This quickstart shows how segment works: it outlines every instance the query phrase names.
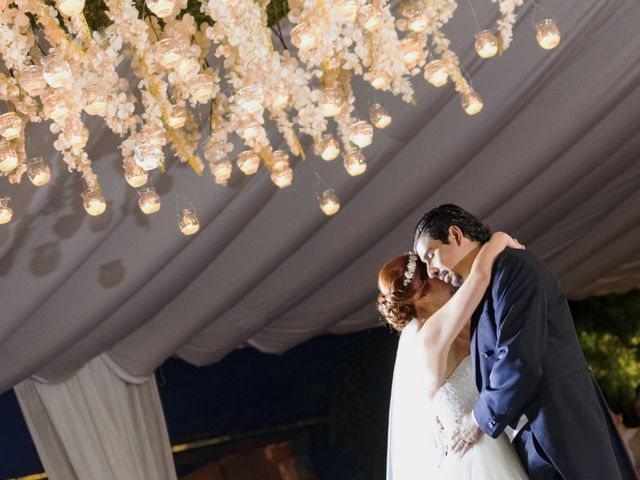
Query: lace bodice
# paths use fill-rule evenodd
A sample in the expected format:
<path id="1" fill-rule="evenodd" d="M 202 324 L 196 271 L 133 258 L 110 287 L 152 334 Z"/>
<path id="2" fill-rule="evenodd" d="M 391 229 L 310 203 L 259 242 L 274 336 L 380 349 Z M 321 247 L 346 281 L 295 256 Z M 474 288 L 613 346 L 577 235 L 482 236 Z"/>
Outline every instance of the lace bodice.
<path id="1" fill-rule="evenodd" d="M 457 419 L 464 415 L 472 410 L 479 396 L 476 386 L 472 367 L 471 356 L 467 356 L 460 363 L 448 378 L 444 382 L 433 397 L 433 405 L 434 411 L 441 423 L 447 436 L 451 435 L 456 424 Z"/>

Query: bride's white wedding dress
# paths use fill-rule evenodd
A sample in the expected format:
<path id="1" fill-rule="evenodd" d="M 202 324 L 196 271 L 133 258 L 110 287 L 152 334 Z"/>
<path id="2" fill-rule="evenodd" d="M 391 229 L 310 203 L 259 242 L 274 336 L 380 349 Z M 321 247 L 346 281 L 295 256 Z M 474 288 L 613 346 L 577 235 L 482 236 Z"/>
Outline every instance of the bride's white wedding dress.
<path id="1" fill-rule="evenodd" d="M 485 435 L 464 455 L 447 453 L 446 446 L 455 428 L 458 419 L 473 409 L 478 398 L 470 356 L 465 357 L 438 389 L 430 404 L 426 399 L 426 383 L 423 376 L 421 352 L 425 348 L 415 338 L 420 326 L 415 319 L 401 333 L 394 373 L 389 423 L 389 441 L 387 471 L 387 480 L 524 480 L 528 478 L 516 453 L 505 434 L 495 440 Z M 441 425 L 435 423 L 436 416 Z"/>
<path id="2" fill-rule="evenodd" d="M 528 478 L 515 451 L 504 433 L 497 440 L 485 435 L 464 455 L 445 455 L 438 469 L 438 479 L 499 480 L 515 480 Z M 456 420 L 472 410 L 478 398 L 478 393 L 475 383 L 472 366 L 471 357 L 466 356 L 434 395 L 432 408 L 443 428 L 442 434 L 444 441 L 448 440 L 456 426 Z"/>

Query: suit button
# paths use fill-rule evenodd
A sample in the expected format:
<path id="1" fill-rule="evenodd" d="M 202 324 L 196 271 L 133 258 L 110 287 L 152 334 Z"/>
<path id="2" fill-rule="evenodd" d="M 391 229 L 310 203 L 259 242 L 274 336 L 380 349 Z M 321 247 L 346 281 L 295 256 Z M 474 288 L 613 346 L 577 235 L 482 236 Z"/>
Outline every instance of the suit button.
<path id="1" fill-rule="evenodd" d="M 482 352 L 481 355 L 483 358 L 488 358 L 488 354 L 486 352 Z"/>

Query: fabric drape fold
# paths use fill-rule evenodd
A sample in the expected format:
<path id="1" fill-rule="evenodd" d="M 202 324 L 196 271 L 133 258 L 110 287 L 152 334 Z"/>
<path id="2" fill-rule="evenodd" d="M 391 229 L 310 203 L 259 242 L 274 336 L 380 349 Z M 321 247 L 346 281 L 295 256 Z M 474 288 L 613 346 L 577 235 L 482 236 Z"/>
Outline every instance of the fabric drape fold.
<path id="1" fill-rule="evenodd" d="M 47 474 L 51 480 L 177 480 L 163 412 L 155 377 L 151 376 L 144 381 L 128 382 L 110 368 L 111 361 L 102 355 L 93 359 L 67 381 L 56 384 L 46 384 L 29 378 L 14 388 L 27 424 Z"/>

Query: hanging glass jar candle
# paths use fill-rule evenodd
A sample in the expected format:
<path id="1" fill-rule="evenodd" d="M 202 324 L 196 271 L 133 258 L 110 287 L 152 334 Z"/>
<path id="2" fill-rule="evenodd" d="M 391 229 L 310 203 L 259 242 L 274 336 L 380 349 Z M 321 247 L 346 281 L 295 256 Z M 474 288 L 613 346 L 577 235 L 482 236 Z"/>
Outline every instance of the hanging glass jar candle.
<path id="1" fill-rule="evenodd" d="M 258 154 L 253 151 L 249 150 L 247 151 L 241 152 L 238 156 L 236 161 L 239 168 L 245 175 L 253 175 L 258 171 L 260 163 L 260 158 Z"/>
<path id="2" fill-rule="evenodd" d="M 65 59 L 60 55 L 56 53 L 48 55 L 42 59 L 43 71 L 43 77 L 47 84 L 53 88 L 59 88 L 68 84 L 71 80 L 71 70 L 69 65 Z"/>
<path id="3" fill-rule="evenodd" d="M 202 73 L 204 74 L 198 74 L 191 83 L 190 96 L 191 94 L 192 99 L 199 103 L 206 103 L 213 97 L 215 85 L 213 78 L 210 75 Z"/>
<path id="4" fill-rule="evenodd" d="M 44 114 L 49 118 L 56 122 L 60 122 L 69 114 L 69 107 L 66 95 L 61 91 L 54 90 L 45 95 L 42 100 Z"/>
<path id="5" fill-rule="evenodd" d="M 147 123 L 142 127 L 141 132 L 141 136 L 142 142 L 148 145 L 160 147 L 166 144 L 166 139 L 165 132 L 163 128 L 156 124 L 151 123 Z"/>
<path id="6" fill-rule="evenodd" d="M 103 88 L 97 85 L 89 85 L 82 90 L 82 101 L 84 106 L 84 110 L 90 115 L 97 115 L 102 116 L 106 113 L 107 95 Z"/>
<path id="7" fill-rule="evenodd" d="M 82 12 L 84 8 L 85 4 L 85 0 L 56 0 L 56 5 L 59 11 L 64 15 L 69 16 L 73 16 L 78 14 Z"/>
<path id="8" fill-rule="evenodd" d="M 262 109 L 264 100 L 264 93 L 263 88 L 260 84 L 254 83 L 256 84 L 250 84 L 243 87 L 238 90 L 235 95 L 235 103 L 249 114 L 255 113 Z"/>
<path id="9" fill-rule="evenodd" d="M 135 163 L 130 161 L 125 164 L 124 170 L 125 168 L 125 179 L 130 186 L 134 188 L 139 188 L 143 186 L 147 183 L 148 179 L 148 173 L 141 167 Z"/>
<path id="10" fill-rule="evenodd" d="M 536 29 L 536 39 L 541 48 L 548 50 L 556 48 L 559 45 L 561 38 L 560 32 L 554 20 L 549 18 L 536 23 L 535 27 Z"/>
<path id="11" fill-rule="evenodd" d="M 323 160 L 328 161 L 334 160 L 340 154 L 340 149 L 338 141 L 330 134 L 324 134 L 320 139 L 314 146 L 315 153 L 323 158 Z"/>
<path id="12" fill-rule="evenodd" d="M 138 199 L 138 203 L 139 207 L 144 214 L 149 215 L 157 212 L 160 210 L 161 204 L 160 196 L 156 192 L 154 187 L 148 187 L 142 189 L 138 191 L 139 198 Z"/>
<path id="13" fill-rule="evenodd" d="M 167 122 L 170 127 L 174 129 L 178 129 L 183 127 L 186 123 L 187 117 L 187 111 L 185 107 L 180 105 L 173 105 L 168 108 L 167 114 Z"/>
<path id="14" fill-rule="evenodd" d="M 402 2 L 400 6 L 399 13 L 406 18 L 408 27 L 411 31 L 418 32 L 423 32 L 428 28 L 428 23 L 426 13 L 426 8 L 424 4 L 421 0 L 410 0 Z"/>
<path id="15" fill-rule="evenodd" d="M 376 128 L 383 129 L 390 125 L 392 121 L 392 118 L 387 109 L 380 103 L 377 103 L 370 107 L 370 114 L 371 120 L 373 124 Z"/>
<path id="16" fill-rule="evenodd" d="M 412 36 L 408 36 L 400 41 L 400 49 L 402 53 L 404 62 L 408 67 L 412 67 L 419 61 L 422 51 L 420 44 L 416 38 Z"/>
<path id="17" fill-rule="evenodd" d="M 210 163 L 214 163 L 223 159 L 227 156 L 226 145 L 219 140 L 215 137 L 209 137 L 202 143 L 202 148 L 203 154 L 206 160 Z"/>
<path id="18" fill-rule="evenodd" d="M 198 232 L 200 227 L 199 220 L 194 209 L 192 208 L 184 208 L 180 213 L 178 222 L 181 233 L 188 236 L 194 234 Z"/>
<path id="19" fill-rule="evenodd" d="M 31 96 L 36 96 L 41 95 L 45 91 L 47 84 L 43 77 L 43 70 L 42 66 L 36 65 L 29 65 L 20 70 L 19 81 L 20 86 Z"/>
<path id="20" fill-rule="evenodd" d="M 238 133 L 245 141 L 249 142 L 253 140 L 260 135 L 262 130 L 262 126 L 256 121 L 249 121 L 249 122 L 239 127 Z"/>
<path id="21" fill-rule="evenodd" d="M 363 5 L 360 9 L 358 15 L 358 22 L 362 28 L 366 31 L 371 32 L 376 30 L 382 25 L 383 17 L 382 13 L 379 8 L 373 5 Z"/>
<path id="22" fill-rule="evenodd" d="M 351 22 L 355 21 L 358 10 L 358 2 L 355 0 L 335 0 L 333 5 L 335 9 L 336 14 L 345 22 Z"/>
<path id="23" fill-rule="evenodd" d="M 339 114 L 343 108 L 344 102 L 344 96 L 341 90 L 334 88 L 328 88 L 323 90 L 319 103 L 319 108 L 325 117 L 331 117 Z"/>
<path id="24" fill-rule="evenodd" d="M 424 71 L 424 77 L 429 83 L 435 87 L 440 87 L 446 84 L 448 80 L 448 71 L 445 62 L 441 59 L 436 59 L 431 61 L 425 66 Z"/>
<path id="25" fill-rule="evenodd" d="M 362 120 L 356 122 L 349 126 L 349 140 L 360 148 L 363 148 L 371 144 L 373 139 L 373 127 L 367 121 Z"/>
<path id="26" fill-rule="evenodd" d="M 344 162 L 344 166 L 349 175 L 354 176 L 360 175 L 366 171 L 367 165 L 364 156 L 361 151 L 357 150 L 352 151 L 343 155 Z"/>
<path id="27" fill-rule="evenodd" d="M 272 163 L 273 169 L 281 169 L 289 166 L 289 154 L 283 150 L 275 150 L 272 155 Z"/>
<path id="28" fill-rule="evenodd" d="M 16 152 L 4 139 L 0 139 L 0 173 L 7 173 L 13 171 L 18 165 L 18 157 Z"/>
<path id="29" fill-rule="evenodd" d="M 27 163 L 27 173 L 30 180 L 34 186 L 41 186 L 49 183 L 51 178 L 51 174 L 50 167 L 46 164 L 41 156 L 40 156 L 29 159 Z"/>
<path id="30" fill-rule="evenodd" d="M 290 96 L 288 92 L 283 88 L 278 88 L 270 94 L 271 99 L 271 103 L 274 109 L 284 109 L 289 105 Z"/>
<path id="31" fill-rule="evenodd" d="M 0 115 L 0 135 L 6 140 L 12 140 L 19 137 L 20 133 L 22 129 L 22 121 L 20 117 L 14 112 L 8 112 Z"/>
<path id="32" fill-rule="evenodd" d="M 13 210 L 10 208 L 9 203 L 10 197 L 5 196 L 5 197 L 0 198 L 0 224 L 4 224 L 8 223 L 12 220 L 13 216 Z"/>
<path id="33" fill-rule="evenodd" d="M 228 181 L 232 174 L 232 165 L 229 161 L 226 155 L 218 160 L 214 162 L 210 162 L 210 168 L 211 172 L 215 179 L 215 182 L 220 185 L 225 185 Z"/>
<path id="34" fill-rule="evenodd" d="M 333 189 L 328 189 L 322 193 L 319 197 L 319 205 L 323 213 L 328 216 L 334 215 L 336 213 L 340 210 L 340 203 L 338 198 Z"/>
<path id="35" fill-rule="evenodd" d="M 292 184 L 293 172 L 289 166 L 285 166 L 281 168 L 273 169 L 270 176 L 273 183 L 280 188 L 286 188 Z"/>
<path id="36" fill-rule="evenodd" d="M 173 69 L 180 63 L 183 47 L 182 43 L 173 38 L 166 38 L 156 42 L 152 48 L 154 60 L 166 69 Z"/>
<path id="37" fill-rule="evenodd" d="M 306 23 L 300 23 L 294 27 L 291 31 L 291 41 L 295 47 L 299 49 L 299 50 L 308 51 L 312 49 L 316 46 L 316 34 L 314 28 L 310 25 Z"/>
<path id="38" fill-rule="evenodd" d="M 164 158 L 161 147 L 154 145 L 150 145 L 146 143 L 138 143 L 134 148 L 134 162 L 144 170 L 149 171 L 158 168 L 161 164 Z"/>
<path id="39" fill-rule="evenodd" d="M 170 15 L 173 11 L 175 4 L 174 0 L 144 0 L 147 6 L 156 16 L 160 18 L 164 18 Z"/>
<path id="40" fill-rule="evenodd" d="M 176 68 L 176 73 L 183 79 L 188 79 L 196 75 L 200 70 L 200 65 L 196 59 L 189 57 L 185 57 L 180 60 Z"/>
<path id="41" fill-rule="evenodd" d="M 483 103 L 479 95 L 475 91 L 471 89 L 468 93 L 462 96 L 462 105 L 464 110 L 467 114 L 471 116 L 476 114 L 480 112 L 483 107 Z"/>
<path id="42" fill-rule="evenodd" d="M 369 78 L 370 83 L 372 87 L 379 90 L 386 89 L 390 85 L 391 79 L 390 74 L 383 70 L 375 70 L 370 73 Z"/>
<path id="43" fill-rule="evenodd" d="M 83 205 L 87 213 L 92 216 L 97 216 L 102 214 L 106 209 L 106 203 L 104 197 L 98 189 L 91 189 L 87 188 L 82 194 L 83 198 Z"/>
<path id="44" fill-rule="evenodd" d="M 496 55 L 498 51 L 498 40 L 491 30 L 483 30 L 475 35 L 475 47 L 476 51 L 480 57 L 485 59 L 490 58 Z"/>
<path id="45" fill-rule="evenodd" d="M 77 121 L 66 127 L 64 131 L 66 139 L 72 147 L 77 148 L 83 148 L 87 143 L 89 136 L 89 132 L 82 122 Z"/>

